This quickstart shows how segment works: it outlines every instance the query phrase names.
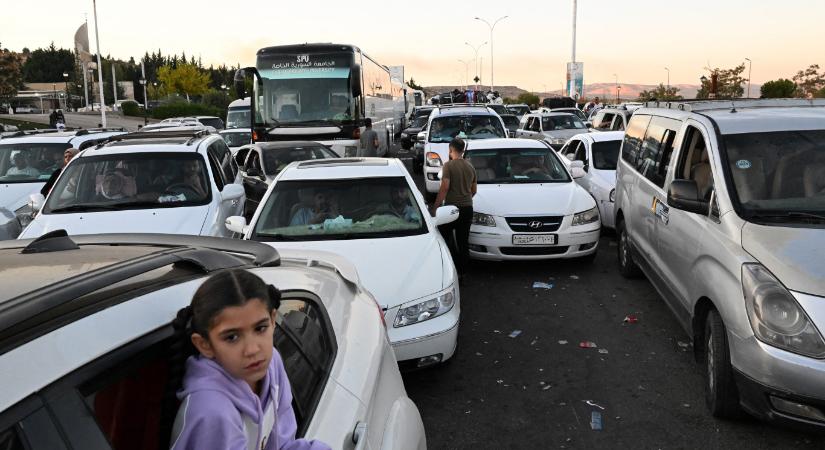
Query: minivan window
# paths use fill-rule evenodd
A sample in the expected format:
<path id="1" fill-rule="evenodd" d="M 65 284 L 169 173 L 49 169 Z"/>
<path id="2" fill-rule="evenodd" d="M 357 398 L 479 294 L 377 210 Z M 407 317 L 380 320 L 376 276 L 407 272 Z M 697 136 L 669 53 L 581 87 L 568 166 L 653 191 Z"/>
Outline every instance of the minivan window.
<path id="1" fill-rule="evenodd" d="M 608 141 L 596 142 L 591 145 L 592 159 L 593 168 L 601 170 L 616 170 L 620 147 L 622 142 L 618 139 L 613 141 Z"/>
<path id="2" fill-rule="evenodd" d="M 746 218 L 761 218 L 784 221 L 816 221 L 823 224 L 825 219 L 808 216 L 806 219 L 805 214 L 825 215 L 825 143 L 825 130 L 806 130 L 722 135 L 726 151 L 727 168 L 734 184 L 731 194 L 740 206 L 742 215 Z"/>
<path id="3" fill-rule="evenodd" d="M 667 166 L 668 167 L 673 148 L 673 142 L 676 132 L 680 126 L 680 122 L 675 120 L 661 117 L 653 117 L 647 129 L 636 164 L 636 168 L 640 174 L 661 188 L 664 184 Z"/>
<path id="4" fill-rule="evenodd" d="M 622 159 L 634 168 L 636 167 L 636 161 L 639 155 L 645 132 L 651 120 L 651 116 L 647 115 L 634 115 L 631 119 L 626 131 L 621 151 Z"/>

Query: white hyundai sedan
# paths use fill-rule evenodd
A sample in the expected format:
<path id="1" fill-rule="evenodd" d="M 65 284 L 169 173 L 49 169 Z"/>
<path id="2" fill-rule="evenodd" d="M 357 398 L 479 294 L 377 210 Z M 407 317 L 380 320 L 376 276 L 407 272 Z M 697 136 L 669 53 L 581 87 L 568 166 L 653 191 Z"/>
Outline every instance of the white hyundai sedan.
<path id="1" fill-rule="evenodd" d="M 471 257 L 487 260 L 523 260 L 569 258 L 593 259 L 596 255 L 601 226 L 598 207 L 593 197 L 573 180 L 586 174 L 578 164 L 568 169 L 553 149 L 543 141 L 524 139 L 491 139 L 471 142 L 464 156 L 477 169 L 478 191 L 473 200 L 474 212 L 469 241 Z"/>
<path id="2" fill-rule="evenodd" d="M 616 168 L 622 142 L 624 138 L 624 131 L 606 131 L 608 132 L 579 134 L 570 139 L 559 152 L 563 156 L 562 161 L 572 167 L 578 161 L 585 172 L 584 176 L 575 181 L 593 196 L 599 207 L 603 227 L 614 229 L 614 211 L 616 180 Z"/>
<path id="3" fill-rule="evenodd" d="M 460 308 L 456 271 L 447 246 L 436 227 L 456 220 L 459 212 L 455 206 L 440 207 L 433 219 L 427 212 L 424 200 L 400 160 L 376 158 L 343 158 L 293 162 L 279 173 L 263 198 L 249 225 L 243 217 L 230 217 L 226 227 L 247 239 L 266 242 L 280 249 L 315 249 L 336 253 L 353 262 L 364 285 L 376 298 L 381 305 L 397 360 L 402 368 L 421 368 L 445 361 L 453 356 L 457 342 Z"/>

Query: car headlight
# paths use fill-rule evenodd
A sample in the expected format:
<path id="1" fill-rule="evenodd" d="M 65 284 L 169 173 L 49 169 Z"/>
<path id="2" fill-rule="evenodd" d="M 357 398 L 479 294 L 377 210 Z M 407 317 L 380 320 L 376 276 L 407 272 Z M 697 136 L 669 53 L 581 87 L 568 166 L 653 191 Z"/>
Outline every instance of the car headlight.
<path id="1" fill-rule="evenodd" d="M 566 142 L 566 140 L 564 139 L 549 137 L 548 136 L 547 141 L 552 145 L 564 145 Z"/>
<path id="2" fill-rule="evenodd" d="M 795 353 L 815 358 L 825 358 L 825 342 L 819 332 L 790 292 L 762 265 L 750 263 L 742 265 L 742 283 L 747 311 L 754 334 L 759 340 L 769 345 Z"/>
<path id="3" fill-rule="evenodd" d="M 34 211 L 30 204 L 26 204 L 14 211 L 14 212 L 17 219 L 20 224 L 21 228 L 24 228 L 30 224 L 34 217 Z"/>
<path id="4" fill-rule="evenodd" d="M 611 190 L 609 194 L 609 201 L 613 203 L 615 203 L 615 192 L 616 192 L 615 188 Z"/>
<path id="5" fill-rule="evenodd" d="M 428 166 L 433 167 L 440 167 L 442 166 L 442 162 L 440 157 L 437 153 L 433 152 L 428 152 L 426 155 L 426 162 Z"/>
<path id="6" fill-rule="evenodd" d="M 599 214 L 598 207 L 594 207 L 594 208 L 581 212 L 574 214 L 572 222 L 572 226 L 584 225 L 596 222 L 599 220 Z"/>
<path id="7" fill-rule="evenodd" d="M 474 211 L 472 221 L 472 225 L 486 226 L 491 227 L 495 227 L 496 223 L 494 217 L 491 215 L 475 212 Z"/>
<path id="8" fill-rule="evenodd" d="M 416 303 L 399 309 L 396 315 L 394 322 L 393 327 L 397 328 L 422 322 L 437 317 L 446 313 L 451 310 L 455 303 L 455 296 L 454 287 L 451 287 L 427 300 Z"/>

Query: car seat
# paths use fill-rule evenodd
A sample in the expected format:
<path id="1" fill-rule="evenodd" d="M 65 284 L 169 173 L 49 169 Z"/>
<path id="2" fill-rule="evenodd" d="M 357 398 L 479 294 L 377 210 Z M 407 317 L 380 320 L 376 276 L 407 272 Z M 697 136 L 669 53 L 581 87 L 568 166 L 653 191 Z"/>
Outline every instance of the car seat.
<path id="1" fill-rule="evenodd" d="M 803 180 L 804 189 L 805 193 L 805 197 L 821 196 L 825 195 L 825 161 L 820 160 L 819 162 L 807 166 L 804 171 Z"/>
<path id="2" fill-rule="evenodd" d="M 712 171 L 709 162 L 709 156 L 706 148 L 701 148 L 700 162 L 691 166 L 690 179 L 696 181 L 699 195 L 701 199 L 709 200 L 711 192 L 714 186 Z M 698 148 L 694 150 L 699 150 Z"/>
<path id="3" fill-rule="evenodd" d="M 491 157 L 472 157 L 470 161 L 476 171 L 478 181 L 487 181 L 492 180 L 496 178 L 495 170 L 490 167 Z"/>
<path id="4" fill-rule="evenodd" d="M 808 149 L 789 154 L 782 157 L 777 165 L 772 187 L 771 197 L 777 199 L 797 197 L 801 197 L 805 194 L 806 188 L 803 179 L 805 173 L 812 162 L 810 157 L 812 154 Z"/>
<path id="5" fill-rule="evenodd" d="M 750 166 L 744 169 L 732 166 L 732 176 L 740 203 L 747 203 L 753 200 L 764 200 L 767 196 L 767 178 L 764 171 L 764 162 L 762 158 L 753 158 L 749 160 Z"/>

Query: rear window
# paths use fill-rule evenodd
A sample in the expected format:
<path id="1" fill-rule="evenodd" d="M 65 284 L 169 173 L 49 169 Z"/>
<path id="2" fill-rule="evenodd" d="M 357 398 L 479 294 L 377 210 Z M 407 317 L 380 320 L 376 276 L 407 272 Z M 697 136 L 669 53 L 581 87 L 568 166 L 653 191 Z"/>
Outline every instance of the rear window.
<path id="1" fill-rule="evenodd" d="M 224 129 L 224 123 L 222 119 L 218 118 L 202 118 L 197 120 L 205 126 L 210 126 L 218 130 Z"/>
<path id="2" fill-rule="evenodd" d="M 601 170 L 616 170 L 618 158 L 622 141 L 617 140 L 615 141 L 594 142 L 591 147 L 593 162 L 593 168 Z"/>

